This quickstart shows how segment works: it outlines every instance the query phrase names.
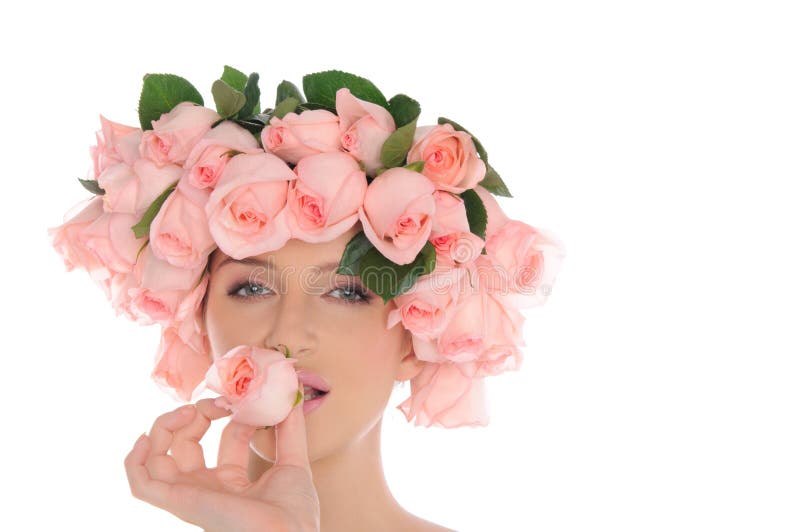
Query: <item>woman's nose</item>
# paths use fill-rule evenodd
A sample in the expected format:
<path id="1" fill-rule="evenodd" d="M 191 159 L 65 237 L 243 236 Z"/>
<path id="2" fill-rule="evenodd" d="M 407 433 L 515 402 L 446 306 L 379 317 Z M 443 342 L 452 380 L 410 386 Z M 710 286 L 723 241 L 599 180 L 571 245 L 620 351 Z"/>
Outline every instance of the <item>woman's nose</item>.
<path id="1" fill-rule="evenodd" d="M 266 328 L 264 343 L 265 347 L 278 350 L 283 352 L 283 348 L 288 348 L 290 356 L 297 358 L 305 356 L 314 351 L 317 339 L 314 331 L 314 327 L 308 309 L 304 308 L 304 298 L 283 295 L 276 312 L 272 314 Z"/>

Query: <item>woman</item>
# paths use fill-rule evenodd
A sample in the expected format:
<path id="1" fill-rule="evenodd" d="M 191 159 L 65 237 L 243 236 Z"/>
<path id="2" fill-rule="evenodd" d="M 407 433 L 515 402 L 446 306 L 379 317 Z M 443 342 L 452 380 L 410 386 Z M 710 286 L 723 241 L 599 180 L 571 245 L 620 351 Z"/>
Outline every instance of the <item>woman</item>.
<path id="1" fill-rule="evenodd" d="M 275 429 L 258 429 L 231 421 L 224 430 L 220 447 L 218 470 L 224 479 L 216 480 L 213 469 L 204 468 L 199 441 L 211 422 L 230 413 L 207 399 L 199 400 L 185 417 L 180 414 L 183 407 L 159 417 L 151 428 L 148 448 L 137 447 L 124 461 L 134 495 L 209 530 L 438 531 L 450 530 L 410 514 L 392 497 L 383 472 L 380 444 L 381 421 L 395 382 L 409 380 L 421 371 L 422 363 L 413 355 L 410 333 L 399 323 L 387 331 L 387 317 L 394 304 L 385 304 L 355 277 L 320 271 L 316 266 L 338 262 L 348 241 L 362 229 L 358 223 L 340 237 L 325 243 L 309 243 L 293 239 L 279 250 L 255 257 L 261 261 L 271 260 L 275 266 L 269 275 L 262 266 L 236 261 L 216 249 L 209 262 L 209 282 L 204 308 L 205 323 L 215 358 L 238 344 L 269 346 L 283 344 L 291 348 L 299 372 L 307 370 L 324 379 L 329 389 L 319 407 L 303 416 L 302 403 L 294 408 L 290 416 Z M 179 491 L 167 492 L 167 486 L 179 486 Z"/>
<path id="2" fill-rule="evenodd" d="M 261 430 L 231 421 L 224 429 L 216 468 L 206 468 L 199 442 L 212 421 L 230 413 L 207 398 L 158 417 L 124 462 L 133 495 L 208 530 L 230 531 L 249 530 L 448 530 L 408 513 L 394 499 L 384 478 L 380 448 L 381 419 L 395 382 L 410 381 L 411 395 L 397 407 L 417 425 L 451 428 L 488 425 L 483 378 L 520 368 L 523 317 L 518 308 L 544 303 L 565 252 L 553 235 L 507 217 L 492 195 L 511 196 L 480 142 L 456 122 L 440 117 L 437 125 L 417 126 L 421 105 L 402 93 L 388 99 L 367 79 L 336 70 L 304 75 L 304 93 L 286 80 L 278 86 L 275 107 L 260 111 L 258 77 L 227 67 L 212 88 L 216 110 L 205 107 L 198 91 L 184 78 L 168 74 L 145 75 L 139 107 L 140 129 L 102 119 L 89 178 L 80 182 L 95 195 L 61 226 L 48 231 L 68 270 L 83 267 L 103 290 L 117 312 L 143 325 L 161 324 L 162 334 L 153 379 L 181 402 L 194 402 L 211 366 L 237 346 L 287 347 L 309 399 L 276 426 Z M 289 373 L 289 390 L 293 390 L 295 373 Z"/>

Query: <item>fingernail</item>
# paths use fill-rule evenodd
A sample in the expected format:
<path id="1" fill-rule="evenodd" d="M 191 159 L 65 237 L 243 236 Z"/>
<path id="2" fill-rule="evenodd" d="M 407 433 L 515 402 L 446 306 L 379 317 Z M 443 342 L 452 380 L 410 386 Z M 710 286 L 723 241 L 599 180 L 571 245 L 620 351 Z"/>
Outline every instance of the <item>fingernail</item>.
<path id="1" fill-rule="evenodd" d="M 193 412 L 194 408 L 192 405 L 187 405 L 183 407 L 179 410 L 180 415 L 186 416 L 192 412 Z"/>
<path id="2" fill-rule="evenodd" d="M 140 447 L 146 444 L 146 433 L 142 433 L 136 441 L 135 443 L 135 447 Z"/>

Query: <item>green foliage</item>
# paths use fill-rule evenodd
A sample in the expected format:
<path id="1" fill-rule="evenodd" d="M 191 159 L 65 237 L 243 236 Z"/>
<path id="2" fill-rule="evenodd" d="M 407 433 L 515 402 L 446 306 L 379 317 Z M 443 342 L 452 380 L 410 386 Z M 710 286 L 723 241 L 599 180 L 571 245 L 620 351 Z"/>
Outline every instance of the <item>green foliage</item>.
<path id="1" fill-rule="evenodd" d="M 303 80 L 303 90 L 309 102 L 319 104 L 335 109 L 336 93 L 340 88 L 348 88 L 353 95 L 360 99 L 374 103 L 388 109 L 389 105 L 381 91 L 370 81 L 362 77 L 352 74 L 337 70 L 330 70 L 304 75 Z"/>
<path id="2" fill-rule="evenodd" d="M 194 86 L 182 77 L 171 74 L 146 74 L 143 79 L 143 85 L 140 97 L 138 110 L 141 129 L 146 130 L 152 129 L 152 121 L 159 119 L 161 115 L 170 111 L 178 104 L 187 101 L 203 105 L 203 98 Z"/>

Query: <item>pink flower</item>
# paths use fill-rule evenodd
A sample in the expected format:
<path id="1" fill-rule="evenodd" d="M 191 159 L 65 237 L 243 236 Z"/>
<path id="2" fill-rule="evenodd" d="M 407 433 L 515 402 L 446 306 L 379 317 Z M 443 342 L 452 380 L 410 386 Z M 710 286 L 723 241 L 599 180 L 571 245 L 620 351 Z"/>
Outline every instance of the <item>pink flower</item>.
<path id="1" fill-rule="evenodd" d="M 411 380 L 411 396 L 397 407 L 406 416 L 407 422 L 414 418 L 415 426 L 454 428 L 465 426 L 487 426 L 489 421 L 483 378 L 472 378 L 464 375 L 457 365 L 450 363 L 427 363 L 420 373 Z"/>
<path id="2" fill-rule="evenodd" d="M 332 240 L 345 232 L 358 222 L 358 210 L 362 206 L 367 189 L 366 175 L 351 156 L 345 153 L 338 152 L 312 155 L 301 158 L 294 170 L 298 178 L 291 183 L 288 190 L 286 220 L 293 237 L 308 242 L 324 242 Z"/>
<path id="3" fill-rule="evenodd" d="M 335 114 L 323 109 L 302 111 L 299 115 L 293 112 L 288 113 L 282 118 L 272 117 L 269 125 L 262 130 L 261 137 L 265 151 L 272 153 L 292 164 L 296 164 L 301 158 L 320 153 L 336 152 L 341 149 L 339 122 L 339 117 Z"/>
<path id="4" fill-rule="evenodd" d="M 468 231 L 464 232 L 452 233 L 429 239 L 437 251 L 437 261 L 455 266 L 472 262 L 480 255 L 484 245 L 484 241 L 476 235 Z"/>
<path id="5" fill-rule="evenodd" d="M 517 309 L 504 303 L 501 299 L 496 298 L 480 283 L 476 283 L 476 288 L 461 295 L 453 315 L 440 335 L 433 342 L 417 336 L 412 337 L 415 354 L 421 360 L 438 363 L 443 362 L 465 363 L 482 361 L 489 356 L 497 357 L 500 349 L 511 346 L 524 345 L 522 334 L 523 316 Z M 508 356 L 516 356 L 516 352 L 507 352 Z"/>
<path id="6" fill-rule="evenodd" d="M 348 88 L 340 88 L 336 93 L 336 111 L 339 118 L 339 125 L 341 137 L 341 143 L 344 149 L 365 165 L 368 174 L 373 175 L 382 165 L 380 157 L 383 144 L 396 129 L 394 119 L 386 109 L 374 103 L 362 100 L 353 96 Z"/>
<path id="7" fill-rule="evenodd" d="M 359 217 L 365 234 L 370 241 L 385 257 L 399 265 L 411 263 L 427 241 L 430 234 L 435 210 L 435 201 L 432 194 L 435 188 L 432 182 L 420 173 L 400 167 L 395 167 L 387 170 L 375 178 L 368 186 L 363 205 L 359 210 Z"/>
<path id="8" fill-rule="evenodd" d="M 139 149 L 141 156 L 150 159 L 160 166 L 170 163 L 174 164 L 183 165 L 187 157 L 194 146 L 211 128 L 212 124 L 222 118 L 215 111 L 191 102 L 181 102 L 170 111 L 161 115 L 160 119 L 152 121 L 153 129 L 144 131 Z"/>
<path id="9" fill-rule="evenodd" d="M 414 285 L 407 291 L 393 299 L 396 308 L 389 312 L 387 322 L 387 329 L 394 327 L 398 321 L 402 321 L 404 327 L 418 337 L 431 341 L 435 340 L 442 332 L 451 318 L 460 294 L 466 270 L 459 268 L 452 268 L 438 263 L 431 273 L 419 277 Z"/>
<path id="10" fill-rule="evenodd" d="M 171 322 L 186 319 L 189 312 L 185 309 L 179 317 L 181 305 L 197 305 L 196 297 L 202 298 L 207 280 L 205 273 L 205 262 L 194 269 L 186 269 L 174 266 L 156 257 L 148 244 L 141 253 L 126 287 L 127 297 L 119 302 L 124 305 L 122 309 L 130 319 L 144 325 L 159 323 L 167 327 Z"/>
<path id="11" fill-rule="evenodd" d="M 280 351 L 245 345 L 240 345 L 233 348 L 220 358 L 209 368 L 205 378 L 207 387 L 223 396 L 216 401 L 218 405 L 232 411 L 231 419 L 236 422 L 259 427 L 276 425 L 288 416 L 297 398 L 299 383 L 294 366 L 296 359 L 288 358 Z"/>
<path id="12" fill-rule="evenodd" d="M 407 156 L 408 163 L 419 161 L 425 161 L 422 173 L 428 177 L 435 183 L 437 188 L 457 193 L 473 188 L 484 178 L 486 171 L 486 165 L 478 156 L 472 137 L 468 133 L 461 131 L 456 131 L 450 123 L 438 125 L 418 127 L 415 132 L 413 144 Z"/>
<path id="13" fill-rule="evenodd" d="M 487 253 L 494 264 L 507 274 L 507 291 L 511 302 L 518 307 L 529 307 L 543 304 L 549 295 L 565 255 L 565 247 L 554 235 L 516 220 L 510 220 L 493 233 L 486 241 Z"/>
<path id="14" fill-rule="evenodd" d="M 97 178 L 99 186 L 106 191 L 102 197 L 104 209 L 108 212 L 126 213 L 131 214 L 145 211 L 155 199 L 159 196 L 170 186 L 179 180 L 183 172 L 180 166 L 170 164 L 159 166 L 147 159 L 137 159 L 132 166 L 122 163 L 111 166 L 105 170 Z"/>
<path id="15" fill-rule="evenodd" d="M 456 194 L 442 190 L 437 190 L 433 193 L 436 204 L 436 210 L 433 220 L 431 235 L 429 239 L 436 249 L 437 253 L 437 262 L 442 262 L 453 266 L 474 261 L 483 249 L 484 241 L 476 235 L 470 232 L 469 224 L 463 199 Z"/>
<path id="16" fill-rule="evenodd" d="M 216 243 L 223 252 L 237 260 L 281 248 L 291 237 L 285 218 L 285 209 L 289 182 L 297 177 L 283 160 L 272 154 L 261 153 L 257 154 L 240 154 L 230 160 L 205 206 L 210 231 Z"/>
<path id="17" fill-rule="evenodd" d="M 83 247 L 93 252 L 105 268 L 114 272 L 127 274 L 132 272 L 138 251 L 147 240 L 147 236 L 138 239 L 131 228 L 139 222 L 142 213 L 135 214 L 104 212 L 101 216 L 81 230 L 78 239 Z"/>
<path id="18" fill-rule="evenodd" d="M 193 269 L 205 265 L 209 254 L 216 248 L 216 244 L 210 233 L 205 208 L 209 194 L 203 189 L 198 189 L 188 184 L 188 179 L 181 179 L 176 188 L 167 198 L 151 223 L 149 237 L 149 246 L 156 257 L 180 268 Z"/>
<path id="19" fill-rule="evenodd" d="M 238 151 L 244 153 L 256 153 L 260 151 L 256 139 L 250 132 L 230 121 L 226 120 L 212 129 L 194 145 L 184 164 L 184 168 L 188 170 L 188 183 L 199 189 L 208 188 L 213 189 L 231 156 L 230 151 Z"/>
<path id="20" fill-rule="evenodd" d="M 156 364 L 151 374 L 151 378 L 165 391 L 177 399 L 183 401 L 194 402 L 204 388 L 204 380 L 206 373 L 211 365 L 210 346 L 207 336 L 201 335 L 188 341 L 181 337 L 177 324 L 162 328 L 161 339 L 156 357 Z"/>
<path id="21" fill-rule="evenodd" d="M 101 130 L 96 133 L 97 145 L 89 149 L 93 162 L 93 173 L 92 178 L 96 179 L 107 167 L 120 163 L 131 165 L 139 156 L 139 145 L 141 141 L 142 133 L 141 129 L 120 124 L 110 121 L 101 115 Z"/>
<path id="22" fill-rule="evenodd" d="M 81 234 L 83 230 L 97 220 L 104 214 L 102 196 L 93 196 L 78 203 L 65 214 L 63 225 L 48 228 L 47 233 L 52 245 L 61 258 L 67 273 L 77 267 L 82 268 L 88 272 L 100 270 L 106 270 L 104 264 L 94 252 L 87 248 Z"/>

